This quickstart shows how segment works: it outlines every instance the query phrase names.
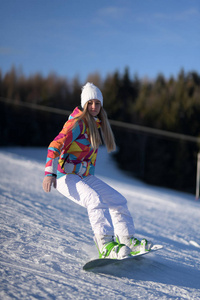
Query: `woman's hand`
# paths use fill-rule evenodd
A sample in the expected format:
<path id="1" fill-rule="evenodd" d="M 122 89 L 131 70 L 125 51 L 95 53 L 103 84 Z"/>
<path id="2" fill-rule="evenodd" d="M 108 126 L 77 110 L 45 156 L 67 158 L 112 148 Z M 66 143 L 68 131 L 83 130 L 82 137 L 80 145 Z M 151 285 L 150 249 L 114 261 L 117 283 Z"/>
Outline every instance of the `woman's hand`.
<path id="1" fill-rule="evenodd" d="M 51 186 L 53 185 L 54 188 L 56 188 L 56 177 L 52 176 L 45 176 L 43 182 L 43 190 L 47 193 L 51 191 Z"/>

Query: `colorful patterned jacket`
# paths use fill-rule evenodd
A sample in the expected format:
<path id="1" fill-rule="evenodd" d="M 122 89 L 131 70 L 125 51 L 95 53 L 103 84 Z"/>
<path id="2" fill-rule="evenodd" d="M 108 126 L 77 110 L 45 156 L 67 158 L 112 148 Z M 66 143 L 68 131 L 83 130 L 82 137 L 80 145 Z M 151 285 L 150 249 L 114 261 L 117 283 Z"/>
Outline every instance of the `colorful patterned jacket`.
<path id="1" fill-rule="evenodd" d="M 70 116 L 68 120 L 64 125 L 62 130 L 54 140 L 50 144 L 48 148 L 47 159 L 45 169 L 45 176 L 53 176 L 57 175 L 58 179 L 66 174 L 76 174 L 83 178 L 89 175 L 94 175 L 96 159 L 98 150 L 94 150 L 91 145 L 89 135 L 89 130 L 87 124 L 82 120 L 79 121 L 76 126 L 72 127 L 76 121 L 76 117 L 80 115 L 81 111 L 76 107 L 72 114 Z M 100 121 L 98 118 L 96 122 L 98 129 L 100 126 Z"/>

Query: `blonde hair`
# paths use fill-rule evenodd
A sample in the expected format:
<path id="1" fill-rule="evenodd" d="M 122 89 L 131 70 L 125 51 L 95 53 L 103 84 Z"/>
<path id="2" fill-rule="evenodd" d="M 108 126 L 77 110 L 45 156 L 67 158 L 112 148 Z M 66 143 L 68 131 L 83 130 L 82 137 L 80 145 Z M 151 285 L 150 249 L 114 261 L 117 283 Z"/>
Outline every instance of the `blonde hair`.
<path id="1" fill-rule="evenodd" d="M 102 143 L 102 139 L 106 146 L 108 152 L 113 152 L 116 148 L 115 139 L 106 114 L 105 110 L 101 107 L 98 117 L 99 118 L 101 122 L 101 127 L 100 129 L 101 133 L 101 137 L 97 127 L 95 119 L 90 114 L 88 111 L 88 101 L 84 106 L 83 112 L 77 117 L 77 120 L 74 126 L 76 126 L 78 121 L 82 119 L 82 120 L 86 120 L 89 130 L 90 136 L 90 140 L 92 147 L 96 150 Z"/>

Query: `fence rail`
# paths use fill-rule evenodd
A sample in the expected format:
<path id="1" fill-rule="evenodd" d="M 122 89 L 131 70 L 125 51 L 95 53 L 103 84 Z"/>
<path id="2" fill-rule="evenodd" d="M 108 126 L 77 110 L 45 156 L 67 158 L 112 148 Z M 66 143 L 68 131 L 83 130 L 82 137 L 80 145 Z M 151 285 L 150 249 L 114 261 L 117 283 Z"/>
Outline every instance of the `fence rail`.
<path id="1" fill-rule="evenodd" d="M 110 119 L 109 121 L 112 126 L 116 126 L 121 128 L 130 129 L 128 130 L 138 131 L 155 135 L 159 135 L 165 137 L 166 137 L 183 140 L 196 143 L 200 143 L 200 137 L 191 136 L 173 132 L 157 129 L 139 125 L 113 120 Z M 32 103 L 22 102 L 16 102 L 10 99 L 0 97 L 0 101 L 6 103 L 20 106 L 27 107 L 38 110 L 43 111 L 59 114 L 68 116 L 69 114 L 70 116 L 71 111 L 46 106 Z"/>

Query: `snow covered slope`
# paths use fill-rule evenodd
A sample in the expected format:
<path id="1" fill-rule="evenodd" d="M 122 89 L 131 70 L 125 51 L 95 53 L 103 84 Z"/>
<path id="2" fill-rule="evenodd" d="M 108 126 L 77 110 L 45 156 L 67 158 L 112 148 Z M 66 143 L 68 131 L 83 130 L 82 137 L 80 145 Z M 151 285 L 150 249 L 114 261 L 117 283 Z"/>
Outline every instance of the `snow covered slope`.
<path id="1" fill-rule="evenodd" d="M 134 218 L 137 238 L 145 237 L 156 243 L 164 245 L 164 249 L 144 257 L 132 264 L 128 263 L 121 268 L 115 266 L 99 269 L 94 272 L 86 272 L 82 270 L 83 263 L 97 256 L 97 251 L 93 242 L 91 229 L 85 209 L 66 199 L 55 190 L 49 194 L 43 193 L 42 184 L 46 154 L 46 149 L 40 148 L 33 149 L 21 148 L 0 148 L 0 170 L 1 174 L 0 185 L 0 205 L 1 247 L 0 270 L 1 274 L 0 285 L 0 299 L 143 299 L 200 299 L 200 201 L 195 201 L 194 196 L 154 187 L 148 186 L 125 175 L 116 168 L 115 164 L 107 154 L 104 148 L 100 149 L 97 165 L 96 175 L 121 192 L 127 199 L 130 210 Z"/>

